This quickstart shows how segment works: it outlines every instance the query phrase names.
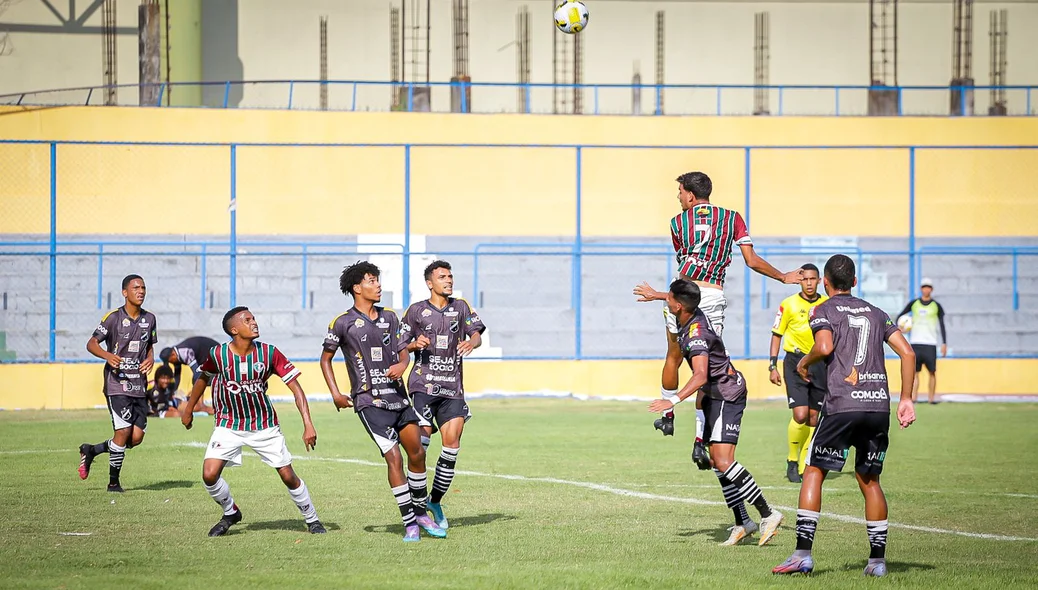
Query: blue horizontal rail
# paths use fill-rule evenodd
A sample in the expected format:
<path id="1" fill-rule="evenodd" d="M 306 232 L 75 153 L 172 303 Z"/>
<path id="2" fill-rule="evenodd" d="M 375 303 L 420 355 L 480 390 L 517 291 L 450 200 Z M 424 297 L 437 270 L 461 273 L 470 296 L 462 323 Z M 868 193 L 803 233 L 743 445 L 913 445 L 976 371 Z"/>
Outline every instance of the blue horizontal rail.
<path id="1" fill-rule="evenodd" d="M 23 106 L 56 105 L 95 105 L 106 89 L 126 90 L 132 106 L 163 106 L 164 101 L 169 102 L 170 91 L 180 87 L 205 89 L 206 104 L 194 106 L 221 108 L 241 108 L 240 101 L 252 107 L 292 110 L 302 108 L 317 109 L 323 106 L 318 102 L 307 103 L 299 98 L 301 89 L 320 87 L 349 90 L 349 100 L 332 100 L 324 108 L 343 111 L 372 110 L 415 110 L 417 91 L 440 88 L 455 91 L 460 98 L 460 112 L 471 112 L 470 92 L 474 90 L 522 90 L 526 98 L 522 113 L 538 112 L 530 104 L 532 91 L 545 90 L 591 93 L 591 112 L 581 114 L 621 114 L 614 108 L 607 112 L 600 108 L 600 95 L 609 91 L 617 96 L 623 93 L 626 101 L 636 92 L 652 92 L 655 107 L 643 114 L 699 114 L 703 115 L 752 114 L 763 107 L 763 113 L 775 115 L 823 115 L 850 116 L 867 114 L 864 100 L 854 112 L 847 108 L 849 94 L 871 92 L 892 93 L 897 96 L 897 115 L 918 114 L 960 116 L 987 113 L 983 108 L 971 114 L 970 95 L 989 91 L 1023 94 L 1013 104 L 1024 106 L 1018 114 L 1003 104 L 1009 114 L 1033 115 L 1032 96 L 1038 85 L 943 86 L 939 85 L 911 85 L 889 86 L 812 84 L 658 84 L 592 83 L 579 84 L 451 81 L 433 81 L 422 83 L 379 80 L 284 80 L 182 82 L 79 87 L 30 91 L 0 95 L 0 104 Z M 713 95 L 713 108 L 700 108 L 698 112 L 676 112 L 674 104 L 681 101 L 669 101 L 671 112 L 664 111 L 662 98 L 665 93 L 684 93 L 694 96 L 708 94 Z M 931 112 L 934 107 L 907 107 L 904 99 L 925 93 L 930 95 L 956 93 L 962 100 L 953 111 L 945 96 L 939 102 L 942 112 Z M 790 96 L 806 93 L 824 93 L 831 96 L 831 107 L 793 108 L 790 113 Z M 764 91 L 768 104 L 755 105 L 753 109 L 726 106 L 732 95 L 742 93 L 740 104 L 745 102 L 747 91 Z M 379 101 L 358 104 L 358 90 L 395 88 L 395 101 L 378 92 Z M 139 89 L 156 89 L 154 103 L 138 105 Z M 246 90 L 258 88 L 257 96 L 264 101 L 256 105 L 257 97 L 246 97 Z M 555 112 L 545 97 L 544 110 Z M 776 99 L 772 113 L 772 92 Z M 627 101 L 629 113 L 635 108 Z M 498 104 L 491 112 L 501 112 Z"/>

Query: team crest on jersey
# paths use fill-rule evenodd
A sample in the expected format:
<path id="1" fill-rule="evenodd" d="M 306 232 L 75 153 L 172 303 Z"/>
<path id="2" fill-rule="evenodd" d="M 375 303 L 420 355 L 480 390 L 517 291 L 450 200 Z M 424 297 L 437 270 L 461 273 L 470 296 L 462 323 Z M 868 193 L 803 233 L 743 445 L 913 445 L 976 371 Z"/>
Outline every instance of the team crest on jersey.
<path id="1" fill-rule="evenodd" d="M 451 333 L 457 333 L 459 329 L 459 321 L 455 320 L 454 320 L 450 322 L 449 328 Z"/>
<path id="2" fill-rule="evenodd" d="M 357 318 L 354 323 L 355 327 L 359 328 L 363 327 L 364 323 L 363 319 L 359 318 Z"/>
<path id="3" fill-rule="evenodd" d="M 391 336 L 389 332 L 384 332 L 382 336 L 382 342 L 383 346 L 389 346 L 391 342 Z"/>
<path id="4" fill-rule="evenodd" d="M 257 362 L 253 364 L 253 368 L 254 372 L 261 374 L 265 372 L 266 367 L 265 363 L 261 362 Z"/>

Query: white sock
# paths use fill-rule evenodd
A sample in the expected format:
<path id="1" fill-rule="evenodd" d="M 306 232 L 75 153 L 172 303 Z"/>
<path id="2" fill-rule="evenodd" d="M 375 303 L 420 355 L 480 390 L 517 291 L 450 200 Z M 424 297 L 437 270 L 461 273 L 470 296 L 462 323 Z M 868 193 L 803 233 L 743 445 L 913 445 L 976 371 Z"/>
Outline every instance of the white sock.
<path id="1" fill-rule="evenodd" d="M 311 501 L 308 489 L 304 481 L 300 480 L 300 486 L 293 490 L 289 490 L 289 494 L 299 509 L 306 523 L 311 523 L 318 520 L 316 511 Z"/>
<path id="2" fill-rule="evenodd" d="M 209 494 L 223 509 L 225 515 L 233 514 L 237 509 L 227 483 L 222 477 L 213 486 L 203 485 Z"/>
<path id="3" fill-rule="evenodd" d="M 702 440 L 703 438 L 705 422 L 705 412 L 701 409 L 696 409 L 696 439 Z"/>

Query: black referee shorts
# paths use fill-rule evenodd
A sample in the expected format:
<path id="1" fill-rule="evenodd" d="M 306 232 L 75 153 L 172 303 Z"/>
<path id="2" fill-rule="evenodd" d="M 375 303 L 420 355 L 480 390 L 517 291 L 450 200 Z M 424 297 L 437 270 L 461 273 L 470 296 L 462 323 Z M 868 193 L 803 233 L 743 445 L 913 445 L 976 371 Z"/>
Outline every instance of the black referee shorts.
<path id="1" fill-rule="evenodd" d="M 925 366 L 931 374 L 936 373 L 937 355 L 937 349 L 936 345 L 917 344 L 911 344 L 916 356 L 916 371 L 918 372 Z"/>
<path id="2" fill-rule="evenodd" d="M 814 364 L 809 367 L 810 382 L 804 381 L 796 371 L 797 364 L 806 355 L 802 353 L 788 352 L 783 361 L 783 377 L 786 385 L 788 408 L 807 406 L 809 409 L 820 410 L 827 391 L 827 374 L 825 363 L 819 362 Z"/>

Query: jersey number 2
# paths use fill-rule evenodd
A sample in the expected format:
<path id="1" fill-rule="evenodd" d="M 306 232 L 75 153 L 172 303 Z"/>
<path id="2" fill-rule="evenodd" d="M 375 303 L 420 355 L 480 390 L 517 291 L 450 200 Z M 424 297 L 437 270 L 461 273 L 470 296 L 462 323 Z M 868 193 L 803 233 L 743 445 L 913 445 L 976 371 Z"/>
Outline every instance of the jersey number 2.
<path id="1" fill-rule="evenodd" d="M 854 363 L 855 366 L 861 365 L 865 361 L 868 345 L 868 340 L 870 332 L 870 322 L 867 317 L 855 316 L 848 316 L 848 325 L 853 329 L 858 331 L 858 338 Z"/>

